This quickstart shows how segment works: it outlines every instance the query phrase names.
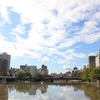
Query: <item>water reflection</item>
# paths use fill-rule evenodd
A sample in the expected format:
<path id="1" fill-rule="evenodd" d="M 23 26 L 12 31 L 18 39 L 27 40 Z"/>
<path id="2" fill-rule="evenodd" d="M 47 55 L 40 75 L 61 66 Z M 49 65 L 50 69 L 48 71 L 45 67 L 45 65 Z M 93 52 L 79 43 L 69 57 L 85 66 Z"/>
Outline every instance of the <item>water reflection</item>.
<path id="1" fill-rule="evenodd" d="M 36 95 L 36 91 L 39 90 L 40 90 L 42 94 L 47 92 L 48 84 L 40 85 L 42 84 L 33 84 L 35 85 L 29 84 L 18 84 L 16 85 L 8 85 L 9 92 L 15 89 L 17 93 L 18 92 L 21 93 L 21 92 L 25 93 L 29 93 L 29 95 Z"/>
<path id="2" fill-rule="evenodd" d="M 0 100 L 8 100 L 8 90 L 7 85 L 0 85 Z"/>
<path id="3" fill-rule="evenodd" d="M 100 100 L 100 87 L 99 85 L 95 86 L 88 84 L 57 84 L 51 83 L 47 84 L 47 83 L 42 85 L 39 83 L 36 83 L 32 84 L 10 84 L 8 85 L 4 84 L 0 85 L 0 100 L 37 100 L 35 99 L 40 100 Z"/>
<path id="4" fill-rule="evenodd" d="M 54 80 L 54 83 L 62 83 L 62 84 L 67 82 L 65 81 L 67 80 Z"/>

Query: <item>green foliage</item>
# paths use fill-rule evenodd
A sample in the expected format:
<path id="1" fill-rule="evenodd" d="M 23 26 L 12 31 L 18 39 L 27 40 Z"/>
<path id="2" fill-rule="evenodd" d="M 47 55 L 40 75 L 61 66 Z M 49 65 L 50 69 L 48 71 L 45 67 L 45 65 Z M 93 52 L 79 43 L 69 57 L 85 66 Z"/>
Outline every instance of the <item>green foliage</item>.
<path id="1" fill-rule="evenodd" d="M 94 68 L 90 74 L 90 79 L 94 81 L 96 80 L 100 80 L 100 67 L 96 68 Z"/>
<path id="2" fill-rule="evenodd" d="M 81 78 L 83 74 L 84 73 L 80 71 L 76 73 L 76 77 L 79 78 Z"/>
<path id="3" fill-rule="evenodd" d="M 86 68 L 84 72 L 83 73 L 85 74 L 82 75 L 82 79 L 88 81 L 92 80 L 90 78 L 90 74 L 93 69 L 91 68 Z"/>
<path id="4" fill-rule="evenodd" d="M 100 67 L 96 68 L 86 68 L 81 77 L 83 80 L 89 81 L 93 81 L 100 80 Z"/>
<path id="5" fill-rule="evenodd" d="M 25 78 L 31 78 L 32 76 L 30 72 L 26 71 L 25 73 L 24 71 Z"/>
<path id="6" fill-rule="evenodd" d="M 39 77 L 44 77 L 39 73 L 37 73 L 36 76 Z"/>
<path id="7" fill-rule="evenodd" d="M 31 77 L 31 73 L 27 71 L 18 71 L 15 75 L 15 77 L 21 79 L 26 78 L 30 78 Z"/>

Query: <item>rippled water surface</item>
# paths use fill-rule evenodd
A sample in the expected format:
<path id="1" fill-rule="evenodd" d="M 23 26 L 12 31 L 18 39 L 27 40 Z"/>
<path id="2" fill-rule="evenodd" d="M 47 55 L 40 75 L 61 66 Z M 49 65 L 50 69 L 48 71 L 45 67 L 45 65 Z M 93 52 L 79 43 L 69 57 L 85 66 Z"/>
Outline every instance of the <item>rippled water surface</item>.
<path id="1" fill-rule="evenodd" d="M 23 83 L 19 83 L 17 84 L 0 84 L 0 100 L 100 100 L 100 88 L 99 86 L 95 86 L 87 84 L 88 85 L 84 84 L 66 84 L 68 83 L 64 84 L 58 84 L 50 83 L 46 83 L 42 85 L 39 83 L 35 83 L 27 84 Z"/>

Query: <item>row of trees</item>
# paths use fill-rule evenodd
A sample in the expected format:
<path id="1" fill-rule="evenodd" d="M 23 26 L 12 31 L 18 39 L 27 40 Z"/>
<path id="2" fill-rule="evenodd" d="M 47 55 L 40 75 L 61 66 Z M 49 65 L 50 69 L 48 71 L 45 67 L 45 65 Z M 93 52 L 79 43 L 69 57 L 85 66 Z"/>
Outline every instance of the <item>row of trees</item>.
<path id="1" fill-rule="evenodd" d="M 95 81 L 100 80 L 100 67 L 96 68 L 87 68 L 82 72 L 77 72 L 75 76 L 81 78 L 86 81 Z"/>
<path id="2" fill-rule="evenodd" d="M 27 71 L 18 71 L 17 73 L 16 71 L 15 77 L 19 79 L 31 78 L 35 78 L 33 77 L 32 77 L 31 73 Z M 37 73 L 35 77 L 50 77 L 50 75 Z"/>

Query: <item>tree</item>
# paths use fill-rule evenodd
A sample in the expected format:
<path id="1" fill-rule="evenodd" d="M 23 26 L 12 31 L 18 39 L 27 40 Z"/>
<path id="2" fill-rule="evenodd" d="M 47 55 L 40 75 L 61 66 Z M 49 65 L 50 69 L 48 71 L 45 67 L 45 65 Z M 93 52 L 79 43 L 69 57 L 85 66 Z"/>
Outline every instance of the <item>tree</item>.
<path id="1" fill-rule="evenodd" d="M 36 76 L 39 77 L 44 77 L 39 73 L 37 73 Z"/>
<path id="2" fill-rule="evenodd" d="M 91 81 L 100 80 L 100 67 L 96 68 L 94 68 L 90 74 L 90 79 L 93 80 Z"/>
<path id="3" fill-rule="evenodd" d="M 86 68 L 84 72 L 83 71 L 82 79 L 88 81 L 92 80 L 90 78 L 90 74 L 93 69 L 91 68 Z"/>
<path id="4" fill-rule="evenodd" d="M 25 78 L 31 78 L 32 76 L 30 72 L 26 71 L 25 73 L 24 71 Z"/>
<path id="5" fill-rule="evenodd" d="M 18 71 L 15 75 L 15 77 L 21 79 L 30 78 L 31 77 L 31 73 L 27 71 Z"/>
<path id="6" fill-rule="evenodd" d="M 79 71 L 81 72 L 77 72 L 76 75 L 77 78 L 81 78 L 83 74 L 83 72 Z"/>

